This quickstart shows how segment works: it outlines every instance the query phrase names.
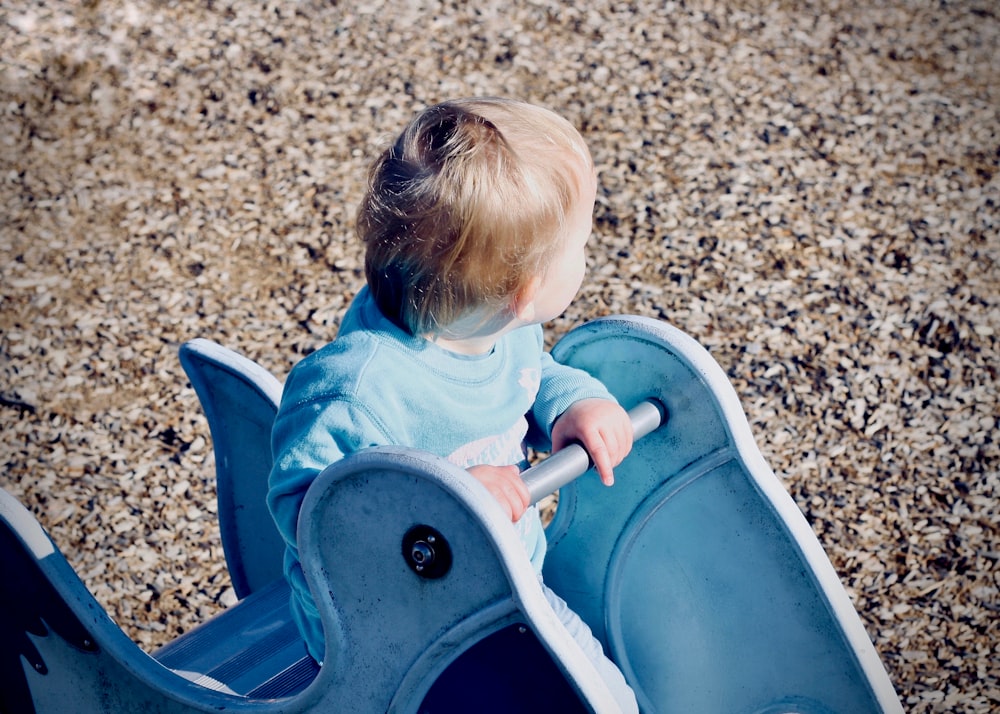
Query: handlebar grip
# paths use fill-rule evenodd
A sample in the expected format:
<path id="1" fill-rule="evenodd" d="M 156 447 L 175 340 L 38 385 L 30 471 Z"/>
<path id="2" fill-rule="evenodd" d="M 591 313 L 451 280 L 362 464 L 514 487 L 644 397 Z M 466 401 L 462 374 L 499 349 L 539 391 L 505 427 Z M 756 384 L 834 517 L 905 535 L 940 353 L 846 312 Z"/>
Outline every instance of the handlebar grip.
<path id="1" fill-rule="evenodd" d="M 532 505 L 587 472 L 593 464 L 587 452 L 581 445 L 575 443 L 565 447 L 539 463 L 525 470 L 521 475 L 528 488 Z M 666 408 L 657 400 L 649 399 L 638 404 L 628 412 L 633 428 L 634 440 L 639 440 L 666 422 L 667 418 Z"/>

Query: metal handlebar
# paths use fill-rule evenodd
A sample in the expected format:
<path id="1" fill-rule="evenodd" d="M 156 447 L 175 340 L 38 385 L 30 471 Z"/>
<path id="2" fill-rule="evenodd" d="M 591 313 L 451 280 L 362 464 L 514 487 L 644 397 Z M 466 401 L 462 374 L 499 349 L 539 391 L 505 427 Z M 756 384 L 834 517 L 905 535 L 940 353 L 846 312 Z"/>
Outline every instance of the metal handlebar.
<path id="1" fill-rule="evenodd" d="M 575 443 L 565 447 L 539 463 L 525 470 L 521 476 L 528 488 L 533 504 L 584 474 L 590 469 L 593 463 L 589 455 L 581 445 Z M 667 421 L 667 414 L 664 406 L 654 398 L 636 404 L 628 413 L 631 420 L 636 441 L 650 433 Z"/>

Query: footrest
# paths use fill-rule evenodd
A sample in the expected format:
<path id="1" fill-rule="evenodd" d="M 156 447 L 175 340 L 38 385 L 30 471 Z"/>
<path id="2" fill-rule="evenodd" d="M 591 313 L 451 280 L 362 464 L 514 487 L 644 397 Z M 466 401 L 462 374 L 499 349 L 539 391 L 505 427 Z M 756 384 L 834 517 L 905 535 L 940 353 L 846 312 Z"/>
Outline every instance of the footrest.
<path id="1" fill-rule="evenodd" d="M 290 589 L 286 581 L 281 579 L 249 595 L 234 606 L 154 652 L 152 656 L 162 664 L 194 682 L 209 688 L 254 699 L 267 699 L 291 696 L 305 689 L 320 669 L 308 654 L 305 644 L 292 618 L 289 603 Z"/>

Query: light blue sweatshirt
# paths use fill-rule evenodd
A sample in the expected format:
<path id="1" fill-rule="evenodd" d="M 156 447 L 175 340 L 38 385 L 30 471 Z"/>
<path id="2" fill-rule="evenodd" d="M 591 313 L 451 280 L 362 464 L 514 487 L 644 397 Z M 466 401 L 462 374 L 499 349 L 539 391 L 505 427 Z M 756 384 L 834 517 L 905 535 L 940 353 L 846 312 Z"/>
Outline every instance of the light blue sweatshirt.
<path id="1" fill-rule="evenodd" d="M 406 332 L 382 315 L 366 287 L 349 307 L 336 340 L 296 364 L 286 382 L 272 434 L 274 465 L 270 475 L 268 505 L 286 545 L 284 570 L 292 589 L 292 612 L 314 659 L 322 662 L 324 650 L 322 627 L 300 565 L 296 533 L 299 509 L 308 487 L 324 468 L 346 455 L 377 444 L 409 446 L 436 454 L 463 468 L 479 464 L 525 466 L 525 443 L 548 449 L 553 423 L 573 402 L 590 397 L 614 399 L 601 383 L 583 371 L 556 363 L 544 349 L 541 326 L 529 326 L 512 331 L 501 338 L 489 354 L 478 356 L 459 355 Z M 515 525 L 536 571 L 540 574 L 547 545 L 537 510 L 531 507 Z"/>

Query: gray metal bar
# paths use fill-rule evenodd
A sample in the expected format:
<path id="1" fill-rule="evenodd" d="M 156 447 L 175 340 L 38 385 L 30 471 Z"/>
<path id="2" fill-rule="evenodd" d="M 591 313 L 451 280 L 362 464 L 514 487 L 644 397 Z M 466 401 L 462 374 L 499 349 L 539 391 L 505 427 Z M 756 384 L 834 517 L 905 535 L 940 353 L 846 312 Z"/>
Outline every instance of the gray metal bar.
<path id="1" fill-rule="evenodd" d="M 525 470 L 521 475 L 528 488 L 532 505 L 587 472 L 592 465 L 590 457 L 582 446 L 574 443 L 562 449 L 538 464 Z M 638 404 L 628 412 L 634 431 L 634 440 L 638 440 L 653 431 L 666 421 L 667 415 L 663 406 L 658 400 L 650 399 Z"/>

